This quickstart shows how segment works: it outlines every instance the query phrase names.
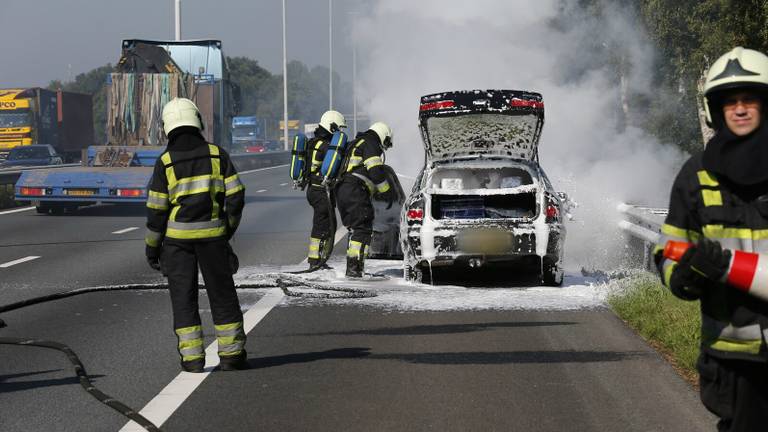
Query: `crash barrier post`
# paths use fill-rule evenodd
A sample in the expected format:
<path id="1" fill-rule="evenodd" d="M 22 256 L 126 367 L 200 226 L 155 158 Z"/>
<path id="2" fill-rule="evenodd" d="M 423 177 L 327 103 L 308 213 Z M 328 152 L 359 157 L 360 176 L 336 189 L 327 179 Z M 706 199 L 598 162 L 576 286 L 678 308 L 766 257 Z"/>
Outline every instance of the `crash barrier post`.
<path id="1" fill-rule="evenodd" d="M 647 270 L 653 270 L 655 266 L 652 254 L 658 240 L 663 222 L 668 212 L 667 208 L 658 208 L 626 204 L 622 203 L 616 208 L 623 215 L 624 219 L 617 224 L 630 237 L 627 243 L 630 253 L 630 263 L 641 263 L 642 267 Z"/>

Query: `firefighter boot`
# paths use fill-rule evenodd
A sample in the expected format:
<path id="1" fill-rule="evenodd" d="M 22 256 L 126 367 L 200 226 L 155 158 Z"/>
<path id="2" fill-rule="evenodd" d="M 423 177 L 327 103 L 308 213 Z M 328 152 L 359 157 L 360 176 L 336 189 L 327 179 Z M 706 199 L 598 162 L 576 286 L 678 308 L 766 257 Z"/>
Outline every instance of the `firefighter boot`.
<path id="1" fill-rule="evenodd" d="M 359 258 L 355 257 L 347 257 L 346 277 L 355 278 L 361 278 L 363 275 L 363 260 Z"/>
<path id="2" fill-rule="evenodd" d="M 319 265 L 320 261 L 320 259 L 318 258 L 308 258 L 308 263 L 310 268 L 313 268 Z"/>
<path id="3" fill-rule="evenodd" d="M 220 356 L 220 370 L 225 371 L 229 371 L 244 370 L 249 369 L 249 364 L 247 359 L 247 355 L 245 349 L 241 353 L 233 356 Z"/>
<path id="4" fill-rule="evenodd" d="M 204 372 L 205 359 L 195 359 L 197 360 L 185 361 L 181 361 L 181 367 L 183 371 L 191 373 L 200 373 Z"/>

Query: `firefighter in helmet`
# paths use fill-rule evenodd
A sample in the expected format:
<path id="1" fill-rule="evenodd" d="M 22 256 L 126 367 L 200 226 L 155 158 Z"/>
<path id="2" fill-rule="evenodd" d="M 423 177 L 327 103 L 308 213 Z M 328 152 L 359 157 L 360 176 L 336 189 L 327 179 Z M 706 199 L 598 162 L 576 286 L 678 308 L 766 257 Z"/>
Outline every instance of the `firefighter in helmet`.
<path id="1" fill-rule="evenodd" d="M 308 261 L 310 268 L 315 267 L 328 258 L 327 254 L 331 249 L 334 234 L 331 229 L 335 224 L 335 210 L 333 194 L 327 194 L 320 171 L 324 159 L 333 135 L 337 131 L 347 128 L 346 120 L 342 114 L 337 111 L 329 110 L 322 115 L 318 126 L 314 132 L 314 137 L 306 143 L 309 171 L 307 189 L 307 200 L 314 210 L 308 254 Z"/>
<path id="2" fill-rule="evenodd" d="M 763 254 L 768 253 L 768 128 L 764 117 L 768 103 L 768 56 L 757 51 L 737 47 L 719 58 L 709 70 L 704 90 L 707 121 L 716 132 L 701 153 L 693 155 L 682 167 L 672 186 L 669 210 L 655 256 L 664 284 L 680 299 L 701 301 L 702 322 L 700 355 L 697 363 L 702 403 L 719 418 L 718 431 L 762 431 L 768 423 L 768 349 L 765 342 L 768 337 L 768 303 L 730 286 L 727 278 L 732 252 L 738 250 Z M 664 258 L 661 250 L 670 239 L 694 244 L 677 262 Z"/>
<path id="3" fill-rule="evenodd" d="M 195 104 L 190 99 L 176 98 L 165 104 L 162 113 L 163 129 L 168 138 L 167 148 L 157 160 L 149 186 L 146 243 L 146 254 L 149 265 L 167 276 L 173 313 L 173 324 L 177 338 L 182 370 L 189 372 L 203 372 L 205 357 L 202 328 L 198 307 L 198 267 L 202 274 L 210 302 L 221 370 L 243 369 L 247 367 L 243 318 L 233 281 L 237 261 L 228 242 L 237 229 L 244 205 L 244 187 L 228 154 L 215 144 L 207 143 L 201 134 L 203 127 L 202 118 Z"/>
<path id="4" fill-rule="evenodd" d="M 387 178 L 386 172 L 383 168 L 385 150 L 391 149 L 393 134 L 391 128 L 383 122 L 376 122 L 370 126 L 368 130 L 358 135 L 348 147 L 346 167 L 336 188 L 336 197 L 341 218 L 344 225 L 349 231 L 347 254 L 346 276 L 355 278 L 362 277 L 365 259 L 367 255 L 373 232 L 374 210 L 372 203 L 373 196 L 378 195 L 384 201 L 388 202 L 388 209 L 396 199 L 396 193 Z"/>

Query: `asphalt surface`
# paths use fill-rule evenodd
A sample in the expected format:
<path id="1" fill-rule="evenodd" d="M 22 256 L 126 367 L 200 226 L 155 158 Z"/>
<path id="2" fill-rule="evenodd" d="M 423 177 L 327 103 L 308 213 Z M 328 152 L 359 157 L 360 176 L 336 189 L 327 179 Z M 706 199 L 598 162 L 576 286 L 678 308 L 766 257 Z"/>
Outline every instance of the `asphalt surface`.
<path id="1" fill-rule="evenodd" d="M 582 431 L 713 431 L 714 420 L 699 403 L 697 394 L 653 351 L 606 308 L 571 311 L 485 311 L 399 312 L 349 303 L 298 301 L 286 298 L 250 331 L 247 348 L 252 369 L 233 373 L 212 372 L 163 425 L 162 430 L 273 431 L 299 430 Z M 98 388 L 139 411 L 179 374 L 167 292 L 151 291 L 89 294 L 2 314 L 9 327 L 0 330 L 0 337 L 31 337 L 64 342 L 77 352 Z M 0 304 L 85 286 L 161 282 L 160 276 L 149 269 L 143 259 L 143 209 L 124 210 L 106 207 L 87 208 L 72 216 L 43 216 L 31 211 L 0 215 Z M 63 354 L 38 348 L 0 345 L 0 431 L 118 431 L 127 421 L 82 390 Z M 234 243 L 242 265 L 293 265 L 304 260 L 311 214 L 302 193 L 290 189 L 284 167 L 243 174 L 248 196 L 245 216 Z M 241 302 L 247 309 L 263 298 L 264 290 L 240 291 Z M 206 295 L 201 296 L 206 344 L 213 340 Z M 40 257 L 4 268 L 3 264 L 32 256 Z M 140 229 L 113 235 L 132 226 Z"/>

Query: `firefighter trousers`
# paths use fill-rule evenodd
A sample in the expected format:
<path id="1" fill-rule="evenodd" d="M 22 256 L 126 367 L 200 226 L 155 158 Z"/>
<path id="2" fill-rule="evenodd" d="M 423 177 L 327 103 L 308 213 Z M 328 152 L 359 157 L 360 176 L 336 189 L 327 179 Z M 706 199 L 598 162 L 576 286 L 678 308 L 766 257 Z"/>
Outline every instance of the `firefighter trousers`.
<path id="1" fill-rule="evenodd" d="M 764 430 L 768 424 L 768 363 L 739 360 L 729 360 L 721 359 L 705 353 L 701 353 L 698 360 L 697 366 L 700 376 L 700 396 L 705 407 L 720 418 L 717 426 L 719 432 L 740 432 Z"/>
<path id="2" fill-rule="evenodd" d="M 330 203 L 324 186 L 310 184 L 307 188 L 307 200 L 314 212 L 313 214 L 311 234 L 308 259 L 319 259 L 329 250 L 330 246 L 329 242 L 333 241 L 333 232 L 336 221 L 334 197 L 333 191 L 330 194 Z"/>
<path id="3" fill-rule="evenodd" d="M 345 175 L 337 187 L 336 192 L 336 198 L 339 211 L 344 226 L 350 231 L 349 244 L 346 256 L 363 260 L 373 233 L 374 209 L 371 201 L 371 197 L 364 183 L 351 175 Z"/>
<path id="4" fill-rule="evenodd" d="M 243 356 L 246 337 L 243 328 L 243 317 L 234 284 L 229 262 L 229 246 L 227 240 L 221 240 L 190 242 L 164 242 L 160 263 L 168 279 L 173 315 L 173 324 L 179 343 L 178 348 L 183 362 L 204 359 L 203 339 L 198 300 L 198 267 L 203 277 L 211 308 L 215 332 L 219 346 L 219 357 Z"/>

